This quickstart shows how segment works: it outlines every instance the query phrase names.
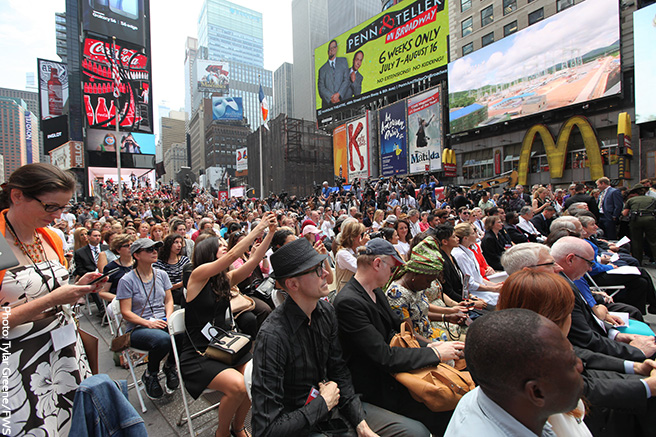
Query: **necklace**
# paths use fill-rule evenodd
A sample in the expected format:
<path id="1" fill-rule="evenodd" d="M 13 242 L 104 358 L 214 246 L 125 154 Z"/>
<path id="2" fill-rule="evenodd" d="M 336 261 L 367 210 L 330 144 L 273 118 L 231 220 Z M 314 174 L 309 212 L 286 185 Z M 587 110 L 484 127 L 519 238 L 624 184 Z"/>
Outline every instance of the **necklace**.
<path id="1" fill-rule="evenodd" d="M 15 239 L 14 244 L 21 248 L 22 252 L 36 264 L 37 264 L 43 261 L 44 252 L 42 244 L 41 239 L 37 232 L 35 230 L 33 238 L 33 243 L 27 243 L 20 241 L 16 235 L 14 235 Z"/>

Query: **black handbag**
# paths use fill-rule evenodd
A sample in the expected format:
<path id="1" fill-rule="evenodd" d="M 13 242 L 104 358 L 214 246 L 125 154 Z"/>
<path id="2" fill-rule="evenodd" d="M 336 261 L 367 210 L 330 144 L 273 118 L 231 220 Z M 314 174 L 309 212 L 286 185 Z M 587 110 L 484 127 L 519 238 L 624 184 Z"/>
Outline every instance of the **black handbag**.
<path id="1" fill-rule="evenodd" d="M 231 322 L 225 324 L 232 327 L 229 331 L 213 325 L 210 329 L 214 331 L 205 351 L 201 353 L 196 347 L 187 330 L 185 330 L 192 345 L 198 354 L 224 363 L 233 366 L 250 351 L 252 343 L 250 335 L 238 332 L 232 314 L 231 308 L 229 306 L 226 310 L 225 320 Z"/>

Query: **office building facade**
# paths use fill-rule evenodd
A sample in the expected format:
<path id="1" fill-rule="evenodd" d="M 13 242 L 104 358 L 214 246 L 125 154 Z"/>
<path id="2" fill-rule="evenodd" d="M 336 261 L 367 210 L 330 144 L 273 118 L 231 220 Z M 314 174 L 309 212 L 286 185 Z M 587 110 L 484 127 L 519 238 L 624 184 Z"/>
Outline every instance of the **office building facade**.
<path id="1" fill-rule="evenodd" d="M 279 114 L 293 114 L 293 65 L 289 63 L 285 62 L 274 72 L 273 102 L 273 106 L 270 118 L 272 119 L 276 118 Z"/>
<path id="2" fill-rule="evenodd" d="M 21 98 L 16 98 L 0 97 L 0 153 L 4 159 L 4 177 L 7 181 L 10 174 L 21 166 L 39 161 L 39 150 L 36 133 L 38 129 L 37 117 L 29 110 L 27 105 Z"/>

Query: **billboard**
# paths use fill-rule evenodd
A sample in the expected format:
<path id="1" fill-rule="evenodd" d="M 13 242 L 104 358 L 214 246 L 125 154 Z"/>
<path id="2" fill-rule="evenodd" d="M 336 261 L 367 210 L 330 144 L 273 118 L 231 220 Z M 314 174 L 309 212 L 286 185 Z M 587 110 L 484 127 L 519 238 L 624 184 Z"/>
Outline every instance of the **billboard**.
<path id="1" fill-rule="evenodd" d="M 643 123 L 656 120 L 656 88 L 653 84 L 656 67 L 656 54 L 654 50 L 654 41 L 656 41 L 656 3 L 633 12 L 634 32 L 635 82 L 635 103 L 636 123 Z"/>
<path id="2" fill-rule="evenodd" d="M 354 120 L 346 124 L 347 155 L 348 163 L 348 180 L 352 182 L 357 178 L 367 178 L 370 176 L 369 155 L 368 115 L 368 112 L 365 116 Z"/>
<path id="3" fill-rule="evenodd" d="M 115 36 L 118 40 L 131 42 L 140 46 L 145 46 L 146 36 L 145 26 L 147 13 L 145 0 L 81 0 L 83 28 L 85 31 L 89 31 L 106 36 Z"/>
<path id="4" fill-rule="evenodd" d="M 341 178 L 348 179 L 348 170 L 347 147 L 346 125 L 340 125 L 333 130 L 333 149 L 334 175 L 336 179 Z"/>
<path id="5" fill-rule="evenodd" d="M 450 133 L 455 133 L 510 120 L 600 98 L 620 94 L 621 88 L 620 34 L 618 1 L 614 0 L 594 0 L 580 3 L 448 64 Z"/>
<path id="6" fill-rule="evenodd" d="M 248 165 L 247 148 L 241 148 L 236 150 L 236 171 L 239 172 L 243 171 L 248 170 Z"/>
<path id="7" fill-rule="evenodd" d="M 197 60 L 196 63 L 197 83 L 198 91 L 205 92 L 215 92 L 226 93 L 229 89 L 229 64 L 225 62 L 206 60 Z"/>
<path id="8" fill-rule="evenodd" d="M 243 113 L 243 101 L 242 97 L 212 97 L 212 116 L 213 120 L 242 120 L 244 116 Z"/>
<path id="9" fill-rule="evenodd" d="M 447 65 L 447 45 L 449 26 L 447 2 L 442 0 L 416 0 L 402 2 L 390 8 L 341 35 L 315 49 L 316 107 L 319 118 L 331 111 L 394 91 L 402 84 L 417 76 L 424 75 Z M 439 74 L 447 72 L 444 67 Z"/>
<path id="10" fill-rule="evenodd" d="M 387 107 L 383 108 L 379 111 L 379 121 L 381 164 L 382 176 L 403 175 L 407 174 L 407 136 L 406 113 L 405 101 L 401 101 Z"/>
<path id="11" fill-rule="evenodd" d="M 442 146 L 441 109 L 440 102 L 441 86 L 424 93 L 408 98 L 407 105 L 408 142 L 409 168 L 411 174 L 440 170 L 442 166 L 441 154 Z"/>
<path id="12" fill-rule="evenodd" d="M 152 132 L 151 116 L 152 112 L 151 101 L 151 78 L 149 57 L 144 49 L 134 49 L 117 44 L 115 56 L 111 40 L 105 41 L 94 38 L 86 38 L 84 41 L 81 65 L 82 71 L 83 102 L 87 121 L 87 127 L 94 128 L 110 128 L 115 127 L 116 119 L 116 106 L 113 94 L 115 83 L 113 71 L 117 67 L 119 78 L 119 123 L 121 127 L 133 131 Z"/>
<path id="13" fill-rule="evenodd" d="M 62 170 L 68 170 L 72 168 L 84 168 L 84 146 L 82 142 L 74 141 L 69 141 L 49 152 L 51 159 L 51 163 Z"/>
<path id="14" fill-rule="evenodd" d="M 41 59 L 37 59 L 39 90 L 39 96 L 41 120 L 49 119 L 63 115 L 68 103 L 68 98 L 69 90 L 67 66 L 63 63 Z"/>
<path id="15" fill-rule="evenodd" d="M 87 129 L 86 144 L 87 151 L 104 152 L 116 153 L 116 144 L 120 145 L 121 153 L 142 154 L 153 155 L 156 153 L 155 138 L 154 134 L 148 134 L 133 132 L 120 132 L 118 139 L 115 131 L 110 131 L 98 129 Z"/>

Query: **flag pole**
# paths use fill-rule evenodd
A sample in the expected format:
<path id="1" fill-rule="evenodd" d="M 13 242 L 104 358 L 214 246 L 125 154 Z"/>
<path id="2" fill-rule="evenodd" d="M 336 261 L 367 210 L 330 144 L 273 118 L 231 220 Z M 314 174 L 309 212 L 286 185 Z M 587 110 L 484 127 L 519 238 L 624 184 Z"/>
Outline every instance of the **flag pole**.
<path id="1" fill-rule="evenodd" d="M 260 183 L 260 198 L 263 199 L 265 198 L 264 194 L 263 169 L 263 159 L 262 136 L 263 126 L 260 126 L 259 131 L 260 131 L 259 140 L 259 161 Z"/>
<path id="2" fill-rule="evenodd" d="M 114 93 L 115 103 L 115 114 L 116 136 L 115 150 L 116 154 L 117 168 L 118 197 L 119 201 L 123 200 L 122 186 L 121 175 L 121 165 L 120 146 L 119 139 L 120 135 L 119 130 L 119 94 L 120 90 L 118 90 L 117 78 L 115 76 L 114 81 L 114 86 L 116 89 Z M 114 51 L 113 62 L 118 63 L 118 57 L 116 51 L 116 38 L 117 37 L 113 36 L 113 53 Z M 118 73 L 118 65 L 116 65 L 113 71 Z"/>

